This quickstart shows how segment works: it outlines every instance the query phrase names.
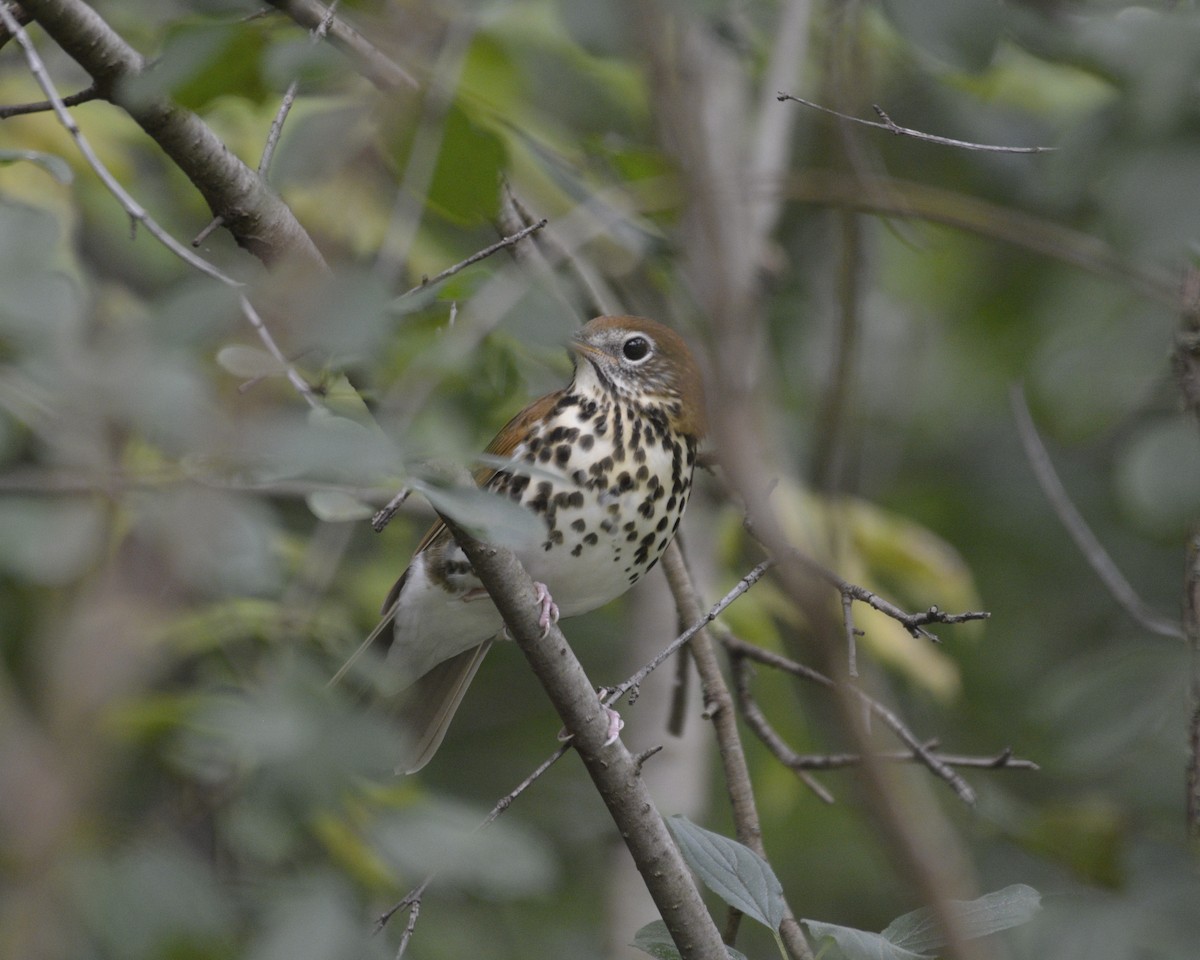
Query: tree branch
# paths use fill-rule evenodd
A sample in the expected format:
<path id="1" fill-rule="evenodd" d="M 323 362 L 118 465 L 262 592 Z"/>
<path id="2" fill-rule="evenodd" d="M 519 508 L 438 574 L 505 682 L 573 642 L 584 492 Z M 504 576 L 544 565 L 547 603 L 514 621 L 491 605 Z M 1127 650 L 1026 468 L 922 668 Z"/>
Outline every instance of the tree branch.
<path id="1" fill-rule="evenodd" d="M 1043 492 L 1059 520 L 1085 559 L 1116 601 L 1133 620 L 1153 634 L 1182 640 L 1185 632 L 1178 622 L 1158 615 L 1143 601 L 1112 559 L 1072 502 L 1055 469 L 1035 426 L 1021 387 L 1015 384 L 1010 390 L 1010 400 L 1019 435 L 1026 457 Z"/>
<path id="2" fill-rule="evenodd" d="M 873 105 L 873 109 L 881 119 L 881 122 L 871 121 L 849 115 L 796 96 L 780 92 L 775 97 L 780 101 L 792 101 L 853 123 L 884 130 L 898 136 L 905 136 L 922 141 L 974 151 L 1031 154 L 1055 151 L 1055 147 L 1037 146 L 1022 147 L 1018 146 L 992 145 L 949 138 L 931 134 L 898 125 L 879 105 Z"/>
<path id="3" fill-rule="evenodd" d="M 681 856 L 640 775 L 638 763 L 619 739 L 606 746 L 608 720 L 593 687 L 556 624 L 541 636 L 532 580 L 508 549 L 482 544 L 447 520 L 452 532 L 554 705 L 572 739 L 573 744 L 613 818 L 682 957 L 686 959 L 726 960 L 724 945 Z"/>
<path id="4" fill-rule="evenodd" d="M 380 90 L 391 91 L 402 87 L 416 89 L 419 84 L 414 77 L 377 48 L 358 31 L 339 17 L 334 17 L 330 23 L 327 33 L 329 42 L 352 61 L 357 71 Z M 272 6 L 284 13 L 301 26 L 311 31 L 316 29 L 328 15 L 328 8 L 316 0 L 265 0 Z"/>
<path id="5" fill-rule="evenodd" d="M 141 75 L 147 66 L 142 56 L 81 0 L 25 0 L 22 5 L 53 39 L 92 76 L 101 97 L 123 108 L 179 167 L 203 195 L 214 215 L 221 217 L 238 243 L 269 266 L 286 259 L 326 271 L 324 258 L 288 206 L 268 188 L 260 177 L 232 154 L 200 117 L 161 96 L 134 96 L 121 92 L 125 81 Z"/>

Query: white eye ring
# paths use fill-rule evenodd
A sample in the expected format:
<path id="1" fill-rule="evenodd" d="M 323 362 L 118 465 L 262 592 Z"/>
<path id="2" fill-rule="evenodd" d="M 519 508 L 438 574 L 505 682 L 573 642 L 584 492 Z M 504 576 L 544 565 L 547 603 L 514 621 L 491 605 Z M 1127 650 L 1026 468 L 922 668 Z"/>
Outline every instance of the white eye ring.
<path id="1" fill-rule="evenodd" d="M 621 348 L 621 353 L 624 360 L 635 365 L 643 363 L 652 355 L 654 344 L 650 338 L 642 334 L 634 334 L 625 339 Z"/>

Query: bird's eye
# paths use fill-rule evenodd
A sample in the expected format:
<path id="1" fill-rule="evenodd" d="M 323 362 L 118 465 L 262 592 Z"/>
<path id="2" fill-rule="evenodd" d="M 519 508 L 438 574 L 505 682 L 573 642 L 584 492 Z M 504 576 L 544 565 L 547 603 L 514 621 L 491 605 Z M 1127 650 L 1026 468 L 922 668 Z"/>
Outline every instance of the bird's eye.
<path id="1" fill-rule="evenodd" d="M 649 355 L 651 347 L 650 342 L 645 338 L 641 336 L 633 336 L 624 342 L 622 349 L 623 354 L 626 359 L 632 362 L 639 362 L 645 359 Z"/>

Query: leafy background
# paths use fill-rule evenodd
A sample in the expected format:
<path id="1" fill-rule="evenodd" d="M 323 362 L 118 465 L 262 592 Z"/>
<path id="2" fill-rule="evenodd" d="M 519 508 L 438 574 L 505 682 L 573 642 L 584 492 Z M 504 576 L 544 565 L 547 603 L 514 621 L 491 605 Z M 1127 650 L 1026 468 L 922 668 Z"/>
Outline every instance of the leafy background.
<path id="1" fill-rule="evenodd" d="M 418 504 L 377 537 L 360 518 L 429 458 L 465 459 L 531 396 L 567 378 L 563 341 L 590 306 L 574 270 L 498 256 L 417 297 L 397 294 L 495 240 L 504 181 L 626 310 L 667 319 L 706 351 L 711 335 L 679 268 L 679 172 L 657 136 L 655 87 L 629 5 L 531 0 L 454 4 L 344 2 L 341 10 L 434 92 L 376 92 L 339 56 L 279 14 L 243 21 L 253 2 L 96 3 L 123 36 L 159 64 L 142 82 L 199 112 L 235 153 L 254 164 L 284 88 L 299 76 L 302 94 L 285 130 L 270 178 L 336 268 L 334 278 L 269 276 L 218 229 L 202 252 L 246 281 L 285 351 L 326 394 L 341 419 L 311 415 L 260 347 L 228 291 L 190 272 L 124 217 L 49 114 L 0 120 L 0 953 L 20 957 L 392 956 L 401 924 L 371 937 L 372 919 L 438 865 L 411 948 L 415 957 L 617 956 L 639 925 L 616 908 L 630 888 L 603 808 L 568 757 L 486 832 L 473 824 L 551 748 L 556 724 L 514 650 L 492 657 L 436 761 L 417 779 L 391 775 L 395 724 L 372 659 L 333 690 L 325 682 L 365 633 L 430 515 Z M 1200 491 L 1200 447 L 1171 372 L 1175 275 L 1195 255 L 1200 135 L 1196 98 L 1200 19 L 1194 3 L 887 1 L 813 4 L 794 92 L 867 118 L 876 102 L 904 126 L 976 142 L 1056 146 L 1037 156 L 962 151 L 838 124 L 791 102 L 761 108 L 799 112 L 790 177 L 767 188 L 787 197 L 769 256 L 761 401 L 782 461 L 806 481 L 775 496 L 812 543 L 836 516 L 854 535 L 834 561 L 845 575 L 909 605 L 990 609 L 986 628 L 944 628 L 934 650 L 863 616 L 866 683 L 948 750 L 989 754 L 1009 745 L 1041 771 L 971 771 L 979 808 L 968 809 L 919 769 L 906 779 L 955 826 L 980 892 L 1026 883 L 1044 894 L 1039 918 L 991 943 L 998 957 L 1191 957 L 1200 938 L 1199 885 L 1183 822 L 1188 650 L 1127 618 L 1061 530 L 1022 453 L 1009 394 L 1020 383 L 1074 502 L 1148 604 L 1175 617 Z M 749 747 L 768 853 L 792 904 L 804 916 L 874 931 L 918 905 L 872 828 L 851 771 L 821 776 L 839 802 L 826 807 L 754 744 Z M 190 240 L 208 220 L 201 198 L 120 109 L 94 102 L 73 111 L 106 164 L 175 236 Z M 703 31 L 751 82 L 760 83 L 780 11 L 776 3 L 661 3 L 663 29 Z M 728 589 L 756 556 L 718 485 L 708 480 L 685 528 L 711 599 Z M 665 589 L 654 579 L 632 598 L 567 626 L 593 677 L 612 682 L 639 660 L 623 651 Z M 762 703 L 798 750 L 845 748 L 824 695 L 760 676 Z M 659 786 L 660 805 L 729 832 L 724 797 L 695 716 L 680 776 Z M 731 608 L 728 622 L 749 640 L 785 646 L 796 631 L 769 582 Z M 41 99 L 14 43 L 0 51 L 0 103 Z M 662 742 L 666 697 L 647 694 L 628 711 L 632 737 Z M 32 30 L 63 91 L 87 85 L 78 68 Z M 838 349 L 855 337 L 847 401 L 831 407 Z M 750 957 L 774 955 L 770 937 L 748 929 L 738 945 Z M 888 177 L 882 211 L 856 183 Z M 471 307 L 473 329 L 447 328 L 452 304 Z M 399 191 L 420 215 L 392 220 Z M 835 512 L 830 490 L 860 498 Z"/>

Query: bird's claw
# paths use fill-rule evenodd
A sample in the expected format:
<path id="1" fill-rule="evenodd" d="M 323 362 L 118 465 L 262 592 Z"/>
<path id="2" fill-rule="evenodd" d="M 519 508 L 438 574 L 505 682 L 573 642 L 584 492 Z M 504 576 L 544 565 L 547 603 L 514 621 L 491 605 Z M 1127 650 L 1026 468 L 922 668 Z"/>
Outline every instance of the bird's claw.
<path id="1" fill-rule="evenodd" d="M 559 609 L 545 584 L 540 582 L 535 582 L 535 604 L 540 606 L 538 623 L 542 631 L 542 638 L 546 637 L 552 623 L 557 623 L 559 619 Z"/>
<path id="2" fill-rule="evenodd" d="M 618 738 L 620 732 L 624 726 L 624 721 L 618 712 L 609 707 L 605 706 L 604 708 L 607 714 L 608 724 L 607 736 L 603 745 L 607 747 L 615 743 Z"/>

